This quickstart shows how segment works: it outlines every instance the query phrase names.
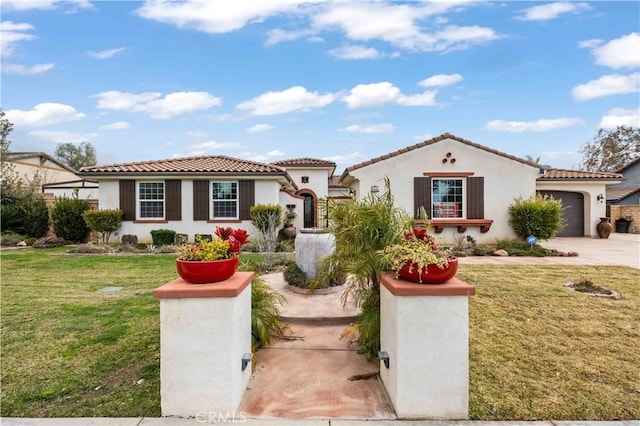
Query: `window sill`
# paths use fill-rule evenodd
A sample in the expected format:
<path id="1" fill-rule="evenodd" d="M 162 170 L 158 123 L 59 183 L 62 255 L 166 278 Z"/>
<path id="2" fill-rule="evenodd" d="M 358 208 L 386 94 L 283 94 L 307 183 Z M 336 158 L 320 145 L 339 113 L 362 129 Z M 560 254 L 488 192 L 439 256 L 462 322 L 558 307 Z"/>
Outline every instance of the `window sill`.
<path id="1" fill-rule="evenodd" d="M 441 233 L 445 227 L 457 227 L 459 233 L 467 232 L 466 231 L 468 227 L 479 226 L 481 233 L 485 233 L 489 231 L 493 221 L 492 219 L 452 219 L 448 220 L 438 219 L 433 219 L 431 222 L 435 233 Z"/>
<path id="2" fill-rule="evenodd" d="M 160 219 L 138 219 L 134 220 L 134 223 L 168 223 L 168 220 Z"/>
<path id="3" fill-rule="evenodd" d="M 208 218 L 207 223 L 241 223 L 242 221 L 238 219 L 209 219 Z"/>

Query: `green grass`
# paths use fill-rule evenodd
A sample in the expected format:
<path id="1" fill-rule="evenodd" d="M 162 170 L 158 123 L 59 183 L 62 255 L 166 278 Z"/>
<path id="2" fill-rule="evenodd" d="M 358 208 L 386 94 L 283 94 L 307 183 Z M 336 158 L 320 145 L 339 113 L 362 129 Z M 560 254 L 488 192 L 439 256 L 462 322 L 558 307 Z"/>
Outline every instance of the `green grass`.
<path id="1" fill-rule="evenodd" d="M 1 416 L 35 417 L 92 416 L 160 416 L 159 375 L 159 302 L 152 297 L 152 290 L 176 277 L 174 255 L 67 256 L 62 249 L 41 250 L 25 249 L 0 251 L 1 271 Z M 640 271 L 622 267 L 600 267 L 480 266 L 460 265 L 458 276 L 476 286 L 477 294 L 470 299 L 470 413 L 473 419 L 640 419 L 640 301 Z M 561 284 L 583 277 L 623 294 L 621 300 L 595 298 L 566 290 Z M 109 286 L 124 287 L 120 292 L 96 293 L 99 289 Z"/>
<path id="2" fill-rule="evenodd" d="M 476 295 L 470 297 L 470 414 L 473 419 L 565 419 L 616 420 L 614 419 L 640 419 L 640 296 L 640 271 L 628 267 L 508 266 L 479 266 L 461 265 L 457 276 L 476 286 Z M 622 300 L 603 299 L 569 291 L 562 284 L 586 276 L 596 283 L 622 293 Z"/>

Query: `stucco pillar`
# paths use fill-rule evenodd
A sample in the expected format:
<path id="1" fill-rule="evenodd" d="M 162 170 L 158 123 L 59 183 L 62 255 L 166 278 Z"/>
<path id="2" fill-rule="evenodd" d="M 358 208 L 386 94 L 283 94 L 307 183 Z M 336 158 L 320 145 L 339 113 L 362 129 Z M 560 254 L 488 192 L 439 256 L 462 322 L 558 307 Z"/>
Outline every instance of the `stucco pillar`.
<path id="1" fill-rule="evenodd" d="M 154 290 L 153 295 L 160 300 L 161 407 L 163 416 L 207 418 L 211 416 L 233 416 L 240 403 L 251 376 L 251 362 L 242 371 L 242 356 L 251 353 L 251 283 L 255 274 L 248 272 L 237 272 L 227 281 L 208 284 L 190 284 L 178 278 Z"/>
<path id="2" fill-rule="evenodd" d="M 382 277 L 381 296 L 381 350 L 389 354 L 389 368 L 381 360 L 380 375 L 399 419 L 468 419 L 469 389 L 468 338 L 469 323 L 468 318 L 468 296 L 475 294 L 475 288 L 456 278 L 444 284 L 432 285 L 417 284 L 395 279 L 389 272 Z"/>

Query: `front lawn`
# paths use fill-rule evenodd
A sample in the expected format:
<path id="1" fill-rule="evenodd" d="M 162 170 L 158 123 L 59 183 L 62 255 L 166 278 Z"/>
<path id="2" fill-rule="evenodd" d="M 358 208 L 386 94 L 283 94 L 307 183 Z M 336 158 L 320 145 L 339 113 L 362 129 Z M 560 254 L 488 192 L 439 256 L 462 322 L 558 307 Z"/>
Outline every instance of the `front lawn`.
<path id="1" fill-rule="evenodd" d="M 0 253 L 1 269 L 1 416 L 36 417 L 91 416 L 160 416 L 159 378 L 159 303 L 151 295 L 153 289 L 176 277 L 174 255 L 69 256 L 61 249 L 43 250 L 4 250 Z M 479 266 L 461 265 L 458 276 L 476 286 L 477 294 L 470 299 L 470 413 L 473 419 L 640 419 L 640 286 L 640 270 L 620 267 L 579 267 Z M 568 291 L 561 284 L 584 277 L 622 293 L 622 300 L 598 299 Z M 106 287 L 124 287 L 120 291 L 104 293 L 97 291 Z"/>

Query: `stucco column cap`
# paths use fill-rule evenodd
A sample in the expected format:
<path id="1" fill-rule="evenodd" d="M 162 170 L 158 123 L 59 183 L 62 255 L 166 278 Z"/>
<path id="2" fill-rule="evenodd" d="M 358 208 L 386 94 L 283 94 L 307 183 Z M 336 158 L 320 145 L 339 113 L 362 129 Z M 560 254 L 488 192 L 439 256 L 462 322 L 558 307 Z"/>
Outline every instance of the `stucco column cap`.
<path id="1" fill-rule="evenodd" d="M 197 284 L 188 283 L 181 278 L 177 278 L 158 288 L 153 291 L 154 298 L 162 299 L 179 298 L 208 298 L 237 297 L 254 279 L 255 273 L 251 272 L 236 272 L 232 277 L 227 280 L 213 283 Z"/>
<path id="2" fill-rule="evenodd" d="M 387 272 L 382 275 L 381 280 L 383 286 L 395 296 L 470 296 L 475 294 L 475 287 L 455 277 L 442 284 L 419 284 L 408 281 L 396 279 L 394 273 Z"/>

